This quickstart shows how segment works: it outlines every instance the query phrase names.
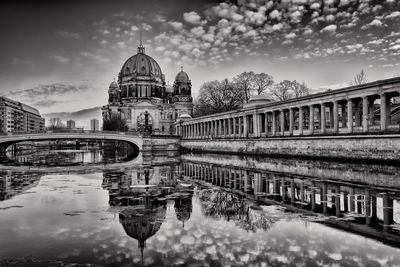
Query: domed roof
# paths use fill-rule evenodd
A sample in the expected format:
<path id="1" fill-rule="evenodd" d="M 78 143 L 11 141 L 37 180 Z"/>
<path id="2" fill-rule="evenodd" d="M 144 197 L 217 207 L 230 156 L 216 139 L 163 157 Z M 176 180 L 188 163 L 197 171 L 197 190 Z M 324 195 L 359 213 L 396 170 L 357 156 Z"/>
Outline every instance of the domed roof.
<path id="1" fill-rule="evenodd" d="M 157 78 L 163 79 L 162 71 L 159 65 L 152 57 L 145 54 L 144 51 L 144 47 L 140 46 L 139 45 L 137 54 L 130 57 L 123 65 L 120 73 L 122 77 L 129 76 L 153 76 Z"/>
<path id="2" fill-rule="evenodd" d="M 187 73 L 183 71 L 183 67 L 181 67 L 181 71 L 176 75 L 175 80 L 176 81 L 185 83 L 189 82 L 189 77 Z"/>
<path id="3" fill-rule="evenodd" d="M 267 96 L 263 95 L 254 95 L 256 96 L 252 96 L 248 102 L 243 105 L 244 108 L 251 107 L 255 106 L 260 105 L 266 104 L 272 102 Z"/>
<path id="4" fill-rule="evenodd" d="M 116 83 L 114 79 L 113 83 L 112 81 L 109 87 L 109 89 L 118 89 L 119 87 L 117 83 L 117 81 Z"/>
<path id="5" fill-rule="evenodd" d="M 183 113 L 185 114 L 181 114 L 179 117 L 179 119 L 192 119 L 192 118 L 189 114 Z"/>

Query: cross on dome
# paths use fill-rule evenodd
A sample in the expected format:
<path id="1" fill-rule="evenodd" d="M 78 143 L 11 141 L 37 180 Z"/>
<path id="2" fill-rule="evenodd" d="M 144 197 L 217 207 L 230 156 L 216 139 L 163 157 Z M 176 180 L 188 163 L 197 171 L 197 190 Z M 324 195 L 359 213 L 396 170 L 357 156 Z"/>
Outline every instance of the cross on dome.
<path id="1" fill-rule="evenodd" d="M 145 49 L 142 43 L 142 31 L 140 31 L 140 43 L 138 47 L 138 53 L 143 54 L 145 54 Z"/>

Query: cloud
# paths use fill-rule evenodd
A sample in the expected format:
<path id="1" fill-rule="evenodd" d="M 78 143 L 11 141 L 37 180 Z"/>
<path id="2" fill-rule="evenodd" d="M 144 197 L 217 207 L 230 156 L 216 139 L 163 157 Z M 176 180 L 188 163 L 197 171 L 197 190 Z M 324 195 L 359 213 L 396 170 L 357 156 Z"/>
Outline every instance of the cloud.
<path id="1" fill-rule="evenodd" d="M 390 19 L 395 18 L 400 16 L 400 11 L 395 11 L 385 17 L 386 19 Z"/>
<path id="2" fill-rule="evenodd" d="M 20 101 L 34 106 L 39 108 L 42 107 L 47 107 L 61 103 L 64 103 L 60 99 L 70 94 L 83 92 L 88 90 L 89 86 L 85 84 L 75 85 L 66 84 L 62 83 L 55 83 L 51 84 L 39 85 L 35 87 L 26 89 L 22 89 L 7 93 L 8 95 L 20 100 Z"/>
<path id="3" fill-rule="evenodd" d="M 192 11 L 190 12 L 184 13 L 183 15 L 183 19 L 187 22 L 193 24 L 202 24 L 201 18 L 196 12 Z"/>
<path id="4" fill-rule="evenodd" d="M 337 26 L 333 24 L 332 24 L 330 25 L 329 25 L 325 27 L 320 31 L 322 32 L 335 32 L 337 28 Z"/>
<path id="5" fill-rule="evenodd" d="M 181 30 L 183 27 L 183 23 L 174 21 L 172 21 L 168 23 L 174 30 Z"/>
<path id="6" fill-rule="evenodd" d="M 57 62 L 63 64 L 69 63 L 70 62 L 70 58 L 66 57 L 62 55 L 56 54 L 52 54 L 48 56 L 53 59 Z"/>
<path id="7" fill-rule="evenodd" d="M 151 31 L 153 27 L 149 24 L 145 23 L 142 23 L 141 26 L 144 31 Z"/>
<path id="8" fill-rule="evenodd" d="M 65 38 L 70 39 L 78 39 L 82 36 L 78 33 L 71 32 L 65 31 L 57 31 L 57 34 Z"/>

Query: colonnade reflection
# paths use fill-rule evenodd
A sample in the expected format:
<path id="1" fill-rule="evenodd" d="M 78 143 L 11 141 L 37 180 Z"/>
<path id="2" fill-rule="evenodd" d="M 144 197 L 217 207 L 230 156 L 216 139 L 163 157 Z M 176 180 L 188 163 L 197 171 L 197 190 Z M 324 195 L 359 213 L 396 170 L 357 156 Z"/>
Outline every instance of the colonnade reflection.
<path id="1" fill-rule="evenodd" d="M 274 172 L 240 168 L 230 165 L 221 165 L 192 161 L 183 161 L 181 167 L 184 176 L 202 183 L 220 187 L 253 200 L 260 204 L 276 204 L 284 206 L 288 209 L 297 212 L 301 212 L 316 218 L 326 224 L 370 236 L 390 242 L 395 242 L 400 245 L 400 191 L 395 189 L 388 189 L 371 185 L 364 185 L 328 179 L 314 178 Z"/>

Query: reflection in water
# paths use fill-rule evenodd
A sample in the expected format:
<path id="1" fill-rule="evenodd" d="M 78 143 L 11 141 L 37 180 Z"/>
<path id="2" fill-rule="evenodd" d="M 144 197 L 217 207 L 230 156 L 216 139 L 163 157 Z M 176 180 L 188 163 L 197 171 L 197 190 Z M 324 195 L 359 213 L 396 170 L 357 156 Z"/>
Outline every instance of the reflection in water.
<path id="1" fill-rule="evenodd" d="M 121 223 L 127 235 L 137 240 L 138 240 L 138 246 L 141 251 L 142 257 L 143 259 L 143 251 L 146 246 L 146 240 L 156 234 L 166 217 L 166 201 L 157 201 L 156 199 L 152 199 L 151 196 L 146 196 L 137 200 L 137 205 L 133 205 L 133 207 L 124 209 L 120 212 L 119 217 Z"/>
<path id="2" fill-rule="evenodd" d="M 0 201 L 5 200 L 11 198 L 16 195 L 23 193 L 34 187 L 38 185 L 40 178 L 43 175 L 39 173 L 32 173 L 4 171 L 0 171 Z"/>
<path id="3" fill-rule="evenodd" d="M 326 265 L 361 266 L 400 265 L 400 194 L 395 177 L 399 172 L 399 168 L 391 167 L 385 172 L 377 171 L 382 167 L 356 165 L 328 164 L 321 162 L 249 158 L 215 155 L 183 155 L 181 162 L 164 162 L 155 158 L 136 167 L 81 173 L 68 173 L 50 174 L 7 171 L 0 173 L 0 217 L 0 236 L 0 248 L 0 265 L 7 259 L 14 259 L 20 266 L 29 266 L 32 261 L 46 266 L 49 261 L 55 266 L 76 263 L 84 264 L 89 263 L 111 266 L 130 266 L 134 265 L 161 266 L 189 265 L 198 266 L 256 266 L 263 262 L 268 266 L 297 265 L 309 266 Z M 25 255 L 35 257 L 27 263 Z"/>
<path id="4" fill-rule="evenodd" d="M 109 141 L 107 142 L 83 143 L 80 145 L 50 144 L 38 142 L 34 144 L 25 143 L 21 145 L 17 145 L 15 149 L 10 150 L 6 153 L 6 157 L 1 159 L 2 164 L 9 163 L 21 165 L 36 166 L 64 166 L 79 165 L 91 163 L 111 163 L 125 161 L 129 161 L 137 157 L 138 151 L 126 142 Z"/>
<path id="5" fill-rule="evenodd" d="M 376 174 L 372 172 L 364 178 L 374 185 L 380 184 L 382 187 L 344 183 L 337 180 L 326 180 L 296 175 L 292 173 L 279 173 L 251 168 L 238 168 L 234 166 L 212 164 L 204 162 L 184 161 L 182 167 L 185 176 L 190 178 L 231 190 L 236 194 L 255 201 L 259 204 L 280 205 L 291 211 L 302 212 L 308 216 L 310 220 L 320 221 L 331 226 L 370 236 L 391 243 L 400 244 L 400 191 L 396 189 L 384 189 L 385 181 L 374 178 Z M 214 207 L 209 210 L 218 214 L 224 214 L 228 221 L 230 211 L 236 211 L 236 216 L 243 212 L 243 208 L 239 205 L 240 201 L 230 201 L 228 207 Z M 220 206 L 225 201 L 223 196 L 213 197 Z M 200 158 L 195 155 L 196 160 Z"/>

